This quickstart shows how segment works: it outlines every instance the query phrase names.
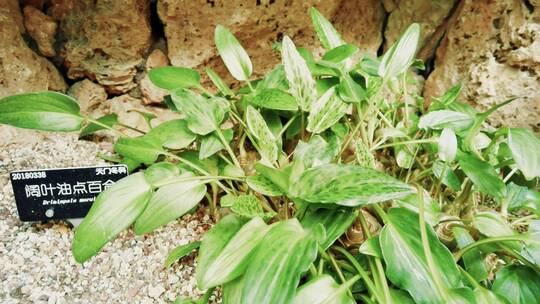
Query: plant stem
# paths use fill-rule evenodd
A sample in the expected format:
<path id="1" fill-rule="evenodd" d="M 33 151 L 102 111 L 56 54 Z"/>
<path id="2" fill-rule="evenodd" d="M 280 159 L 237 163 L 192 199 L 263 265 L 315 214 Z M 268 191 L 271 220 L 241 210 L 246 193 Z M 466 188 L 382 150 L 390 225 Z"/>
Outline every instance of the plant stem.
<path id="1" fill-rule="evenodd" d="M 479 240 L 464 247 L 454 254 L 454 258 L 456 262 L 460 260 L 463 255 L 468 251 L 472 249 L 485 244 L 492 243 L 508 241 L 529 241 L 537 243 L 540 243 L 540 241 L 535 241 L 529 237 L 522 235 L 511 235 L 513 236 L 490 237 Z"/>
<path id="2" fill-rule="evenodd" d="M 297 117 L 296 115 L 294 116 L 290 119 L 289 120 L 283 127 L 280 131 L 280 132 L 277 137 L 278 139 L 281 138 L 281 137 L 296 118 Z"/>
<path id="3" fill-rule="evenodd" d="M 128 129 L 132 130 L 141 134 L 146 134 L 146 132 L 137 128 L 133 127 L 130 126 L 122 123 L 117 123 L 117 125 L 121 126 Z"/>
<path id="4" fill-rule="evenodd" d="M 166 180 L 160 183 L 155 184 L 155 187 L 161 187 L 170 184 L 178 182 L 189 181 L 196 181 L 198 180 L 203 181 L 224 180 L 231 180 L 244 181 L 243 179 L 235 177 L 223 176 L 191 176 L 189 177 L 177 177 Z"/>
<path id="5" fill-rule="evenodd" d="M 111 126 L 109 126 L 96 120 L 89 117 L 85 117 L 85 118 L 87 121 L 100 126 L 111 131 L 117 135 L 122 137 L 123 136 L 127 136 L 127 135 L 118 130 L 115 129 Z"/>
<path id="6" fill-rule="evenodd" d="M 349 291 L 350 287 L 354 285 L 354 283 L 360 279 L 360 275 L 356 275 L 351 278 L 345 282 L 323 300 L 320 304 L 328 304 L 335 303 L 335 299 L 336 299 L 338 295 L 342 294 L 347 289 L 349 293 L 352 297 L 352 293 Z"/>
<path id="7" fill-rule="evenodd" d="M 208 289 L 205 293 L 202 298 L 200 298 L 197 302 L 197 304 L 204 304 L 208 303 L 210 297 L 215 289 L 215 287 Z"/>
<path id="8" fill-rule="evenodd" d="M 224 136 L 222 132 L 218 127 L 216 130 L 216 134 L 217 134 L 220 140 L 224 146 L 228 153 L 231 158 L 236 166 L 243 171 L 243 170 L 235 154 L 227 141 Z"/>
<path id="9" fill-rule="evenodd" d="M 432 139 L 419 139 L 417 140 L 413 140 L 407 141 L 397 142 L 381 145 L 375 146 L 370 149 L 372 151 L 389 147 L 397 146 L 402 145 L 416 144 L 427 143 L 433 143 L 437 142 L 436 140 Z"/>
<path id="10" fill-rule="evenodd" d="M 417 190 L 418 194 L 419 212 L 419 222 L 421 238 L 424 251 L 424 254 L 434 282 L 438 290 L 438 292 L 444 301 L 447 302 L 445 288 L 440 277 L 440 274 L 436 268 L 431 251 L 430 245 L 428 239 L 425 221 L 424 214 L 424 196 L 421 187 L 418 187 Z"/>

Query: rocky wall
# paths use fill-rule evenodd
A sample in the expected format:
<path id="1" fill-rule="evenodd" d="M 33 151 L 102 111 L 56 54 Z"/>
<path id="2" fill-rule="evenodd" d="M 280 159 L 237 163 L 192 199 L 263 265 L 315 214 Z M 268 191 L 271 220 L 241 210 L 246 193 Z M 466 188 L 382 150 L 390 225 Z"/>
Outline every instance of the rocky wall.
<path id="1" fill-rule="evenodd" d="M 0 0 L 0 97 L 16 93 L 45 90 L 67 91 L 81 99 L 85 109 L 101 113 L 111 111 L 120 100 L 130 107 L 142 109 L 145 105 L 160 103 L 164 93 L 151 84 L 146 74 L 150 68 L 169 64 L 198 68 L 211 67 L 225 77 L 227 73 L 214 47 L 213 33 L 216 23 L 226 26 L 237 36 L 253 60 L 255 75 L 261 75 L 280 61 L 279 54 L 272 50 L 273 43 L 289 34 L 299 46 L 305 46 L 316 52 L 321 50 L 313 31 L 307 9 L 313 5 L 332 21 L 347 42 L 357 44 L 362 51 L 374 55 L 379 54 L 390 46 L 410 23 L 419 22 L 422 29 L 422 43 L 418 56 L 428 62 L 428 69 L 422 76 L 426 79 L 423 93 L 426 103 L 458 82 L 463 85 L 462 98 L 482 110 L 511 96 L 527 96 L 500 110 L 490 121 L 495 124 L 503 122 L 516 126 L 526 126 L 540 134 L 540 5 L 539 1 L 503 0 L 301 0 L 204 0 Z M 145 107 L 149 111 L 156 111 L 154 107 Z"/>

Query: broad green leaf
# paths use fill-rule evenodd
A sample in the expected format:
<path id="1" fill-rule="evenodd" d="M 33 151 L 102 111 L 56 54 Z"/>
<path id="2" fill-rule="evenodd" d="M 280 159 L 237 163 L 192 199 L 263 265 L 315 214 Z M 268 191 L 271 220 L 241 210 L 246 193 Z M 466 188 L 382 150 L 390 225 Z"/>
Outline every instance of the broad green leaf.
<path id="1" fill-rule="evenodd" d="M 474 248 L 466 252 L 463 256 L 463 261 L 465 266 L 465 270 L 478 282 L 483 281 L 488 278 L 488 270 L 485 262 L 483 253 L 478 248 Z M 455 237 L 456 242 L 459 248 L 461 249 L 470 244 L 475 242 L 468 230 L 464 229 L 465 228 L 454 226 L 456 227 L 452 227 L 452 232 Z"/>
<path id="2" fill-rule="evenodd" d="M 418 125 L 419 129 L 429 129 L 440 130 L 445 128 L 449 128 L 457 132 L 462 131 L 466 129 L 472 125 L 474 118 L 468 114 L 460 112 L 445 110 L 439 110 L 430 112 L 425 115 L 421 116 Z"/>
<path id="3" fill-rule="evenodd" d="M 505 194 L 505 185 L 494 168 L 487 162 L 481 160 L 472 154 L 460 153 L 458 156 L 458 160 L 460 167 L 464 172 L 478 188 L 479 191 L 485 194 L 488 194 L 498 199 L 502 199 Z"/>
<path id="4" fill-rule="evenodd" d="M 329 142 L 325 140 L 322 136 L 318 135 L 313 135 L 307 143 L 300 140 L 297 145 L 294 152 L 294 160 L 303 162 L 305 168 L 309 168 L 314 167 L 332 162 L 340 151 L 340 145 L 336 145 L 335 142 Z"/>
<path id="5" fill-rule="evenodd" d="M 339 34 L 328 20 L 313 7 L 312 6 L 309 10 L 313 25 L 318 36 L 324 48 L 328 50 L 332 49 L 344 44 L 344 42 L 341 38 Z"/>
<path id="6" fill-rule="evenodd" d="M 486 236 L 491 237 L 508 236 L 516 234 L 499 214 L 495 212 L 489 212 L 485 211 L 483 212 L 479 212 L 474 215 L 473 226 L 481 233 Z"/>
<path id="7" fill-rule="evenodd" d="M 249 78 L 252 72 L 252 63 L 247 53 L 230 31 L 221 25 L 217 25 L 215 29 L 215 40 L 216 46 L 220 55 L 228 70 L 234 78 L 240 81 L 248 81 Z"/>
<path id="8" fill-rule="evenodd" d="M 152 189 L 150 185 L 146 180 L 143 173 L 136 173 L 120 180 L 115 184 L 101 193 L 92 205 L 88 213 L 80 225 L 75 231 L 72 247 L 73 254 L 76 261 L 83 263 L 97 253 L 106 243 L 131 225 L 135 220 L 145 209 L 152 193 Z"/>
<path id="9" fill-rule="evenodd" d="M 386 274 L 392 283 L 400 288 L 408 291 L 417 303 L 442 303 L 444 295 L 440 295 L 434 281 L 433 276 L 424 253 L 424 248 L 420 236 L 419 215 L 404 208 L 391 208 L 388 213 L 388 220 L 381 232 L 379 238 L 383 256 L 386 263 Z M 462 285 L 458 268 L 450 251 L 439 240 L 431 227 L 426 224 L 427 237 L 434 264 L 435 270 L 447 294 L 449 289 L 461 287 Z"/>
<path id="10" fill-rule="evenodd" d="M 362 101 L 366 99 L 367 94 L 364 88 L 355 81 L 353 79 L 350 75 L 346 74 L 342 76 L 342 78 L 337 88 L 337 92 L 339 96 L 343 101 L 357 103 Z"/>
<path id="11" fill-rule="evenodd" d="M 296 293 L 292 302 L 294 304 L 304 304 L 308 303 L 313 304 L 352 304 L 356 303 L 347 293 L 348 289 L 341 288 L 330 275 L 324 274 L 314 278 L 309 281 L 300 287 Z"/>
<path id="12" fill-rule="evenodd" d="M 253 136 L 256 142 L 257 149 L 262 157 L 262 162 L 270 165 L 274 164 L 277 160 L 278 156 L 278 148 L 276 143 L 276 139 L 273 134 L 268 127 L 263 117 L 254 107 L 248 106 L 246 113 L 246 121 L 248 128 L 250 132 Z"/>
<path id="13" fill-rule="evenodd" d="M 0 124 L 6 124 L 21 128 L 37 129 L 48 131 L 79 131 L 84 120 L 80 113 L 80 109 L 78 103 L 71 97 L 67 95 L 55 92 L 38 92 L 36 93 L 26 93 L 5 97 L 0 100 Z"/>
<path id="14" fill-rule="evenodd" d="M 176 150 L 180 149 L 185 148 L 191 144 L 195 140 L 196 136 L 195 134 L 191 132 L 186 121 L 179 119 L 164 122 L 150 130 L 144 137 L 146 138 L 155 139 L 162 146 L 166 148 Z"/>
<path id="15" fill-rule="evenodd" d="M 211 175 L 219 175 L 219 160 L 217 156 L 212 156 L 208 158 L 201 160 L 197 152 L 192 150 L 188 150 L 183 152 L 179 154 L 180 157 L 198 167 L 205 171 Z M 181 168 L 187 171 L 193 171 L 194 169 L 190 166 L 180 163 Z M 195 173 L 203 173 L 195 169 Z"/>
<path id="16" fill-rule="evenodd" d="M 296 183 L 290 186 L 290 192 L 292 196 L 313 203 L 334 204 L 346 206 L 358 206 L 375 203 L 383 202 L 388 200 L 397 199 L 404 197 L 415 192 L 414 188 L 384 173 L 371 169 L 351 165 L 337 164 L 328 164 L 306 170 L 301 175 Z"/>
<path id="17" fill-rule="evenodd" d="M 150 232 L 161 226 L 166 224 L 175 219 L 185 214 L 199 203 L 206 193 L 206 186 L 199 180 L 192 180 L 188 181 L 181 181 L 170 183 L 159 188 L 152 196 L 145 210 L 137 219 L 135 223 L 134 228 L 136 234 L 142 234 Z M 190 173 L 186 173 L 179 176 L 179 178 L 195 177 Z"/>
<path id="18" fill-rule="evenodd" d="M 115 151 L 121 155 L 129 158 L 141 163 L 150 164 L 154 163 L 157 159 L 160 154 L 163 153 L 163 150 L 159 143 L 156 139 L 150 138 L 143 136 L 130 138 L 128 137 L 122 137 L 118 139 L 114 146 Z"/>
<path id="19" fill-rule="evenodd" d="M 252 218 L 259 217 L 266 221 L 271 218 L 277 213 L 273 212 L 265 212 L 261 205 L 261 203 L 257 197 L 250 194 L 242 195 L 236 197 L 234 203 L 230 207 L 233 212 L 239 216 L 245 218 Z"/>
<path id="20" fill-rule="evenodd" d="M 280 189 L 285 193 L 286 193 L 289 187 L 290 167 L 286 168 L 277 169 L 263 165 L 265 164 L 257 163 L 255 166 L 256 171 L 266 178 Z"/>
<path id="21" fill-rule="evenodd" d="M 390 295 L 394 304 L 413 304 L 415 303 L 411 297 L 408 293 L 402 290 L 398 290 L 396 289 L 390 288 Z"/>
<path id="22" fill-rule="evenodd" d="M 223 94 L 226 96 L 234 96 L 234 93 L 229 87 L 222 79 L 214 70 L 210 68 L 206 68 L 205 70 L 210 79 L 214 84 L 221 92 Z"/>
<path id="23" fill-rule="evenodd" d="M 492 291 L 505 298 L 511 303 L 527 304 L 534 303 L 540 303 L 540 276 L 533 270 L 525 266 L 519 265 L 509 265 L 497 272 L 495 280 L 492 287 Z"/>
<path id="24" fill-rule="evenodd" d="M 485 303 L 494 304 L 510 304 L 510 302 L 505 298 L 485 288 L 479 287 L 474 290 L 474 294 L 476 301 L 476 303 L 481 304 Z"/>
<path id="25" fill-rule="evenodd" d="M 186 115 L 186 120 L 188 124 L 188 128 L 194 133 L 201 135 L 206 135 L 218 129 L 225 116 L 226 110 L 221 102 L 219 102 L 217 98 L 208 99 L 191 91 L 183 89 L 172 92 L 172 99 L 177 108 Z"/>
<path id="26" fill-rule="evenodd" d="M 199 158 L 204 159 L 209 157 L 213 155 L 219 151 L 225 148 L 223 144 L 219 138 L 215 131 L 201 138 L 201 142 L 199 152 Z M 233 137 L 234 133 L 232 129 L 222 130 L 222 132 L 225 139 L 229 144 Z"/>
<path id="27" fill-rule="evenodd" d="M 249 98 L 249 102 L 254 105 L 258 107 L 276 110 L 291 111 L 297 111 L 298 107 L 297 103 L 294 97 L 287 93 L 279 89 L 264 89 L 259 92 L 253 97 Z"/>
<path id="28" fill-rule="evenodd" d="M 158 87 L 164 89 L 168 90 L 172 90 L 182 88 L 191 88 L 200 86 L 200 76 L 198 72 L 192 69 L 184 67 L 178 67 L 169 66 L 165 67 L 160 67 L 152 69 L 149 71 L 148 75 L 152 83 Z"/>
<path id="29" fill-rule="evenodd" d="M 512 153 L 513 158 L 517 166 L 521 171 L 527 180 L 531 180 L 535 177 L 540 177 L 540 139 L 537 138 L 532 131 L 522 128 L 508 128 L 508 145 Z"/>
<path id="30" fill-rule="evenodd" d="M 315 88 L 315 82 L 304 59 L 300 55 L 291 39 L 287 36 L 283 37 L 282 58 L 286 77 L 289 83 L 289 92 L 295 97 L 298 104 L 303 111 L 309 111 L 311 107 L 312 103 L 314 103 L 317 98 L 317 92 Z"/>
<path id="31" fill-rule="evenodd" d="M 200 247 L 201 242 L 197 241 L 188 244 L 179 246 L 172 250 L 167 257 L 167 258 L 164 264 L 165 268 L 167 268 L 174 264 L 177 261 L 188 255 L 194 250 Z"/>
<path id="32" fill-rule="evenodd" d="M 422 189 L 423 194 L 424 212 L 425 221 L 434 228 L 438 224 L 443 214 L 439 205 L 435 200 L 431 198 L 429 192 L 424 189 Z M 417 193 L 415 193 L 394 201 L 396 206 L 408 209 L 418 214 L 419 212 L 419 197 Z"/>
<path id="33" fill-rule="evenodd" d="M 325 53 L 322 58 L 322 60 L 334 63 L 340 63 L 349 58 L 353 55 L 358 52 L 358 47 L 349 44 L 346 44 L 333 48 Z"/>
<path id="34" fill-rule="evenodd" d="M 308 119 L 307 130 L 316 134 L 321 133 L 335 124 L 344 116 L 348 108 L 348 104 L 342 101 L 337 95 L 335 91 L 335 87 L 333 87 L 327 91 L 314 103 L 313 103 L 309 112 Z"/>
<path id="35" fill-rule="evenodd" d="M 268 232 L 271 226 L 266 225 L 261 218 L 255 217 L 240 228 L 234 236 L 230 239 L 219 253 L 213 259 L 197 269 L 197 277 L 198 287 L 202 289 L 206 289 L 229 282 L 242 275 L 252 260 L 250 257 L 255 249 Z M 255 263 L 259 263 L 263 260 L 255 261 Z"/>
<path id="36" fill-rule="evenodd" d="M 288 82 L 285 73 L 283 65 L 278 65 L 272 70 L 265 75 L 264 78 L 259 81 L 256 86 L 256 90 L 258 91 L 266 89 L 275 89 L 273 88 L 284 90 L 288 90 Z"/>
<path id="37" fill-rule="evenodd" d="M 145 178 L 151 185 L 155 187 L 159 183 L 169 179 L 178 177 L 180 173 L 180 169 L 177 165 L 167 162 L 159 162 L 154 164 L 153 164 L 144 171 Z"/>
<path id="38" fill-rule="evenodd" d="M 412 63 L 419 43 L 420 35 L 420 27 L 418 23 L 414 23 L 409 26 L 405 32 L 388 50 L 384 55 L 379 66 L 378 72 L 379 76 L 388 79 L 394 78 L 407 70 Z"/>
<path id="39" fill-rule="evenodd" d="M 455 134 L 453 130 L 449 128 L 444 128 L 439 138 L 438 143 L 438 154 L 440 159 L 445 162 L 452 162 L 455 158 L 457 151 L 457 139 Z"/>
<path id="40" fill-rule="evenodd" d="M 267 178 L 261 175 L 257 175 L 255 176 L 248 176 L 246 179 L 247 184 L 251 189 L 264 195 L 271 196 L 280 196 L 284 194 L 284 191 L 279 187 Z"/>
<path id="41" fill-rule="evenodd" d="M 296 219 L 290 219 L 290 220 L 279 222 L 268 231 L 251 258 L 247 270 L 244 275 L 244 287 L 242 293 L 242 303 L 275 304 L 291 303 L 302 274 L 307 270 L 309 266 L 315 259 L 317 255 L 317 245 L 315 240 L 304 230 Z"/>
<path id="42" fill-rule="evenodd" d="M 521 209 L 526 209 L 534 212 L 538 215 L 540 211 L 540 193 L 537 191 L 528 189 L 528 188 L 523 186 L 519 186 L 512 182 L 507 185 L 507 190 L 506 197 L 503 199 L 507 202 L 509 211 L 517 211 Z"/>
<path id="43" fill-rule="evenodd" d="M 80 132 L 79 134 L 79 138 L 82 138 L 101 130 L 106 129 L 106 128 L 97 124 L 91 122 L 83 128 Z M 118 116 L 115 114 L 107 114 L 97 119 L 97 121 L 101 123 L 110 127 L 111 127 L 118 123 Z"/>
<path id="44" fill-rule="evenodd" d="M 222 288 L 223 292 L 222 297 L 223 304 L 243 304 L 241 303 L 241 299 L 242 291 L 244 286 L 243 281 L 243 277 L 240 277 L 236 279 L 227 283 L 223 284 Z"/>
<path id="45" fill-rule="evenodd" d="M 327 209 L 310 207 L 303 217 L 301 221 L 302 226 L 307 230 L 310 231 L 316 228 L 321 223 L 325 229 L 326 233 L 325 241 L 319 245 L 325 250 L 329 248 L 340 236 L 344 234 L 354 221 L 358 213 L 350 209 Z"/>

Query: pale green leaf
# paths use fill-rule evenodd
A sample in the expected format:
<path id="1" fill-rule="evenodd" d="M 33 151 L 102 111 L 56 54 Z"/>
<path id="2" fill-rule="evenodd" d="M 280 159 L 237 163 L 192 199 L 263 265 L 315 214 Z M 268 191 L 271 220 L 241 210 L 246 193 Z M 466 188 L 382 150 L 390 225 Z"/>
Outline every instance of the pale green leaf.
<path id="1" fill-rule="evenodd" d="M 144 137 L 147 138 L 154 139 L 162 146 L 169 149 L 173 149 L 177 150 L 180 149 L 185 148 L 191 144 L 195 140 L 196 136 L 188 127 L 187 121 L 179 119 L 164 122 L 157 126 L 151 129 Z"/>
<path id="2" fill-rule="evenodd" d="M 177 165 L 167 162 L 159 162 L 154 164 L 153 164 L 144 171 L 145 178 L 152 186 L 156 186 L 159 183 L 165 180 L 177 177 L 180 173 L 180 169 Z"/>
<path id="3" fill-rule="evenodd" d="M 280 222 L 271 228 L 261 242 L 251 258 L 247 270 L 244 275 L 244 287 L 242 293 L 242 303 L 272 304 L 280 304 L 291 303 L 300 280 L 301 275 L 307 270 L 309 266 L 315 259 L 317 255 L 317 245 L 315 240 L 304 230 L 296 219 L 291 219 L 286 221 Z"/>
<path id="4" fill-rule="evenodd" d="M 249 98 L 249 102 L 253 105 L 258 107 L 276 110 L 291 111 L 297 111 L 298 107 L 297 103 L 294 97 L 287 93 L 279 89 L 264 89 L 259 92 L 253 97 Z"/>
<path id="5" fill-rule="evenodd" d="M 449 128 L 444 128 L 439 138 L 438 143 L 438 150 L 439 158 L 443 161 L 448 162 L 452 162 L 455 158 L 457 151 L 457 139 L 455 134 L 453 130 Z"/>
<path id="6" fill-rule="evenodd" d="M 152 83 L 156 86 L 160 88 L 168 90 L 172 90 L 182 88 L 189 88 L 196 87 L 200 86 L 200 76 L 198 72 L 192 69 L 184 67 L 178 67 L 168 66 L 166 67 L 160 67 L 154 68 L 149 71 L 148 75 Z"/>
<path id="7" fill-rule="evenodd" d="M 445 128 L 449 128 L 457 132 L 462 131 L 470 127 L 473 123 L 474 118 L 468 114 L 460 112 L 445 110 L 439 110 L 430 112 L 425 115 L 421 116 L 418 125 L 419 128 L 424 129 L 429 129 L 440 130 Z"/>
<path id="8" fill-rule="evenodd" d="M 343 101 L 347 102 L 351 102 L 358 103 L 366 99 L 367 95 L 365 89 L 354 80 L 349 74 L 344 74 L 337 88 L 337 92 L 339 96 Z"/>
<path id="9" fill-rule="evenodd" d="M 315 203 L 334 204 L 348 206 L 357 206 L 382 202 L 389 200 L 401 198 L 415 192 L 414 188 L 382 172 L 367 168 L 357 166 L 341 164 L 328 164 L 306 170 L 301 175 L 296 183 L 291 185 L 289 191 L 293 197 L 296 197 L 309 202 Z"/>
<path id="10" fill-rule="evenodd" d="M 325 229 L 325 240 L 319 244 L 325 250 L 329 248 L 340 236 L 344 234 L 354 221 L 358 213 L 350 209 L 327 209 L 310 207 L 303 217 L 301 223 L 304 228 L 309 231 L 316 229 L 317 225 L 322 224 Z"/>
<path id="11" fill-rule="evenodd" d="M 180 109 L 183 114 L 185 114 L 189 129 L 194 133 L 201 135 L 205 135 L 218 129 L 225 116 L 227 110 L 221 102 L 216 98 L 208 99 L 191 91 L 183 89 L 176 90 L 171 94 L 173 102 L 178 109 Z"/>
<path id="12" fill-rule="evenodd" d="M 76 261 L 83 263 L 97 253 L 106 243 L 131 225 L 139 215 L 143 212 L 146 207 L 152 192 L 152 188 L 145 178 L 143 173 L 136 173 L 120 180 L 111 187 L 102 192 L 96 199 L 85 218 L 75 231 L 72 247 L 73 254 Z"/>
<path id="13" fill-rule="evenodd" d="M 402 208 L 392 208 L 388 213 L 388 220 L 381 232 L 379 238 L 383 256 L 386 263 L 386 274 L 392 283 L 400 288 L 408 291 L 417 303 L 442 303 L 445 295 L 440 295 L 426 258 L 420 235 L 419 215 L 409 210 Z M 432 228 L 426 224 L 427 237 L 435 268 L 446 292 L 450 289 L 462 287 L 461 277 L 451 252 L 440 242 Z"/>
<path id="14" fill-rule="evenodd" d="M 315 86 L 315 82 L 307 65 L 306 62 L 298 52 L 292 40 L 287 36 L 283 37 L 282 54 L 282 59 L 286 77 L 289 83 L 289 92 L 295 97 L 298 104 L 303 111 L 309 111 L 313 102 L 317 99 L 317 92 Z"/>
<path id="15" fill-rule="evenodd" d="M 226 244 L 223 248 L 212 260 L 197 268 L 197 280 L 199 288 L 206 289 L 229 282 L 242 275 L 250 263 L 252 252 L 259 244 L 269 230 L 271 226 L 266 225 L 261 218 L 255 217 L 240 228 L 230 240 Z M 256 264 L 260 262 L 255 260 Z"/>
<path id="16" fill-rule="evenodd" d="M 210 68 L 206 68 L 205 70 L 210 79 L 214 84 L 221 92 L 223 94 L 226 96 L 234 96 L 234 93 L 229 87 L 222 79 L 214 70 Z"/>
<path id="17" fill-rule="evenodd" d="M 494 292 L 482 287 L 478 287 L 473 291 L 477 303 L 480 304 L 486 303 L 487 304 L 510 304 L 510 302 L 505 298 L 495 293 Z"/>
<path id="18" fill-rule="evenodd" d="M 522 128 L 508 128 L 508 145 L 512 153 L 513 158 L 519 168 L 527 180 L 533 179 L 535 177 L 540 177 L 540 139 L 534 135 L 532 131 Z"/>
<path id="19" fill-rule="evenodd" d="M 156 139 L 143 136 L 138 137 L 122 137 L 118 139 L 114 146 L 115 151 L 121 155 L 129 158 L 138 162 L 147 164 L 151 164 L 155 162 L 160 154 L 163 153 L 163 150 L 159 143 Z"/>
<path id="20" fill-rule="evenodd" d="M 189 181 L 183 181 L 173 182 L 160 187 L 152 196 L 145 210 L 137 219 L 135 223 L 134 228 L 136 234 L 143 234 L 154 230 L 185 214 L 199 203 L 206 193 L 206 186 L 199 180 L 191 180 Z M 179 178 L 188 177 L 195 177 L 190 173 L 186 173 L 179 176 Z"/>
<path id="21" fill-rule="evenodd" d="M 344 44 L 344 42 L 341 38 L 339 34 L 328 20 L 313 7 L 312 6 L 309 10 L 313 25 L 318 36 L 322 44 L 325 49 L 329 50 Z"/>
<path id="22" fill-rule="evenodd" d="M 254 107 L 248 106 L 246 113 L 246 122 L 249 130 L 253 137 L 256 142 L 256 147 L 262 158 L 261 162 L 271 165 L 275 163 L 278 157 L 278 152 L 277 141 L 273 134 L 270 130 L 263 117 Z"/>
<path id="23" fill-rule="evenodd" d="M 344 116 L 348 108 L 348 104 L 342 101 L 335 92 L 335 86 L 326 91 L 315 103 L 313 103 L 309 112 L 308 119 L 307 130 L 316 134 L 321 133 L 335 124 Z"/>
<path id="24" fill-rule="evenodd" d="M 409 26 L 405 32 L 390 48 L 384 55 L 379 66 L 378 72 L 379 76 L 388 79 L 394 78 L 407 70 L 412 63 L 419 43 L 420 35 L 420 27 L 418 23 L 414 23 Z"/>
<path id="25" fill-rule="evenodd" d="M 48 131 L 79 131 L 84 120 L 80 113 L 80 109 L 78 104 L 74 99 L 67 95 L 55 92 L 38 92 L 36 93 L 27 93 L 9 96 L 0 99 L 0 124 L 6 124 L 21 128 L 37 129 Z"/>
<path id="26" fill-rule="evenodd" d="M 204 159 L 209 157 L 213 155 L 219 151 L 225 148 L 225 147 L 218 136 L 214 132 L 207 135 L 201 138 L 201 142 L 199 152 L 199 158 Z M 228 144 L 232 140 L 234 133 L 232 129 L 228 129 L 222 131 L 224 137 Z"/>
<path id="27" fill-rule="evenodd" d="M 167 269 L 169 267 L 177 261 L 184 257 L 188 255 L 194 250 L 200 247 L 201 242 L 197 241 L 188 244 L 179 246 L 174 249 L 169 253 L 165 262 L 164 265 Z"/>
<path id="28" fill-rule="evenodd" d="M 300 140 L 297 145 L 294 152 L 294 160 L 303 162 L 305 168 L 309 168 L 332 162 L 340 151 L 340 145 L 337 145 L 335 139 L 333 142 L 327 141 L 320 135 L 313 135 L 307 143 Z"/>
<path id="29" fill-rule="evenodd" d="M 234 78 L 240 81 L 247 81 L 252 73 L 252 63 L 247 53 L 234 36 L 229 30 L 219 24 L 215 29 L 215 40 L 216 46 L 220 55 L 228 70 Z"/>
<path id="30" fill-rule="evenodd" d="M 316 277 L 306 283 L 299 288 L 292 302 L 294 304 L 304 304 L 308 303 L 313 304 L 352 304 L 356 303 L 347 293 L 348 289 L 344 289 L 339 286 L 331 276 L 326 274 Z"/>

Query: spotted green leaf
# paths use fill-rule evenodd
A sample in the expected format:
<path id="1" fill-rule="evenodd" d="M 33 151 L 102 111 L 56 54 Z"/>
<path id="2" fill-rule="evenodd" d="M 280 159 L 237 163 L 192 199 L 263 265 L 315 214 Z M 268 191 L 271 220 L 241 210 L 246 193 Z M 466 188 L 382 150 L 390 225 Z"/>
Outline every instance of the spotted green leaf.
<path id="1" fill-rule="evenodd" d="M 230 207 L 230 208 L 234 213 L 241 217 L 248 218 L 250 219 L 255 217 L 259 217 L 266 221 L 274 216 L 275 216 L 275 212 L 265 212 L 261 205 L 261 203 L 257 197 L 250 194 L 237 196 Z"/>
<path id="2" fill-rule="evenodd" d="M 415 192 L 414 188 L 382 172 L 367 168 L 357 166 L 341 164 L 327 164 L 306 170 L 301 174 L 296 183 L 290 185 L 289 193 L 293 196 L 312 203 L 334 204 L 346 206 L 358 206 L 386 201 L 401 198 Z"/>
<path id="3" fill-rule="evenodd" d="M 80 113 L 80 109 L 78 104 L 74 99 L 67 95 L 55 92 L 38 92 L 36 93 L 27 93 L 9 96 L 0 99 L 0 124 L 6 124 L 21 128 L 37 129 L 48 131 L 79 131 L 84 120 Z"/>
<path id="4" fill-rule="evenodd" d="M 249 99 L 250 103 L 258 107 L 276 110 L 291 111 L 297 111 L 298 107 L 297 103 L 294 97 L 287 93 L 279 89 L 264 89 L 257 93 L 258 94 Z"/>
<path id="5" fill-rule="evenodd" d="M 249 130 L 253 137 L 256 142 L 256 146 L 262 158 L 261 162 L 271 165 L 275 163 L 278 157 L 278 150 L 277 141 L 273 134 L 269 128 L 261 114 L 257 110 L 251 106 L 248 106 L 246 113 L 246 122 Z"/>
<path id="6" fill-rule="evenodd" d="M 289 83 L 289 91 L 291 95 L 295 97 L 298 104 L 303 111 L 309 111 L 313 102 L 317 99 L 317 93 L 314 80 L 304 58 L 300 55 L 291 39 L 286 35 L 283 40 L 282 51 L 282 59 L 286 77 Z"/>
<path id="7" fill-rule="evenodd" d="M 418 23 L 414 23 L 409 26 L 405 32 L 390 48 L 384 55 L 380 63 L 378 71 L 379 76 L 388 79 L 394 78 L 408 69 L 412 63 L 417 49 L 420 37 L 420 27 Z"/>
<path id="8" fill-rule="evenodd" d="M 328 50 L 332 49 L 344 44 L 344 42 L 337 31 L 329 21 L 318 11 L 312 6 L 309 10 L 313 25 L 318 36 L 324 48 Z"/>
<path id="9" fill-rule="evenodd" d="M 201 135 L 206 135 L 218 129 L 225 116 L 227 110 L 222 102 L 216 98 L 208 99 L 191 91 L 183 89 L 173 91 L 171 95 L 173 102 L 178 109 L 186 116 L 186 120 L 188 124 L 188 128 L 194 133 Z"/>
<path id="10" fill-rule="evenodd" d="M 229 30 L 219 24 L 215 29 L 215 40 L 216 46 L 220 55 L 228 70 L 234 78 L 240 81 L 247 81 L 252 73 L 252 63 L 247 53 L 234 36 Z"/>
<path id="11" fill-rule="evenodd" d="M 273 196 L 279 196 L 284 194 L 283 190 L 282 190 L 275 184 L 265 177 L 261 175 L 257 175 L 255 176 L 248 176 L 246 179 L 248 186 L 255 191 L 260 193 L 264 195 Z"/>
<path id="12" fill-rule="evenodd" d="M 321 133 L 335 124 L 344 116 L 348 107 L 348 104 L 342 101 L 337 95 L 334 86 L 327 91 L 314 103 L 313 103 L 309 112 L 308 119 L 307 130 L 316 134 Z"/>

